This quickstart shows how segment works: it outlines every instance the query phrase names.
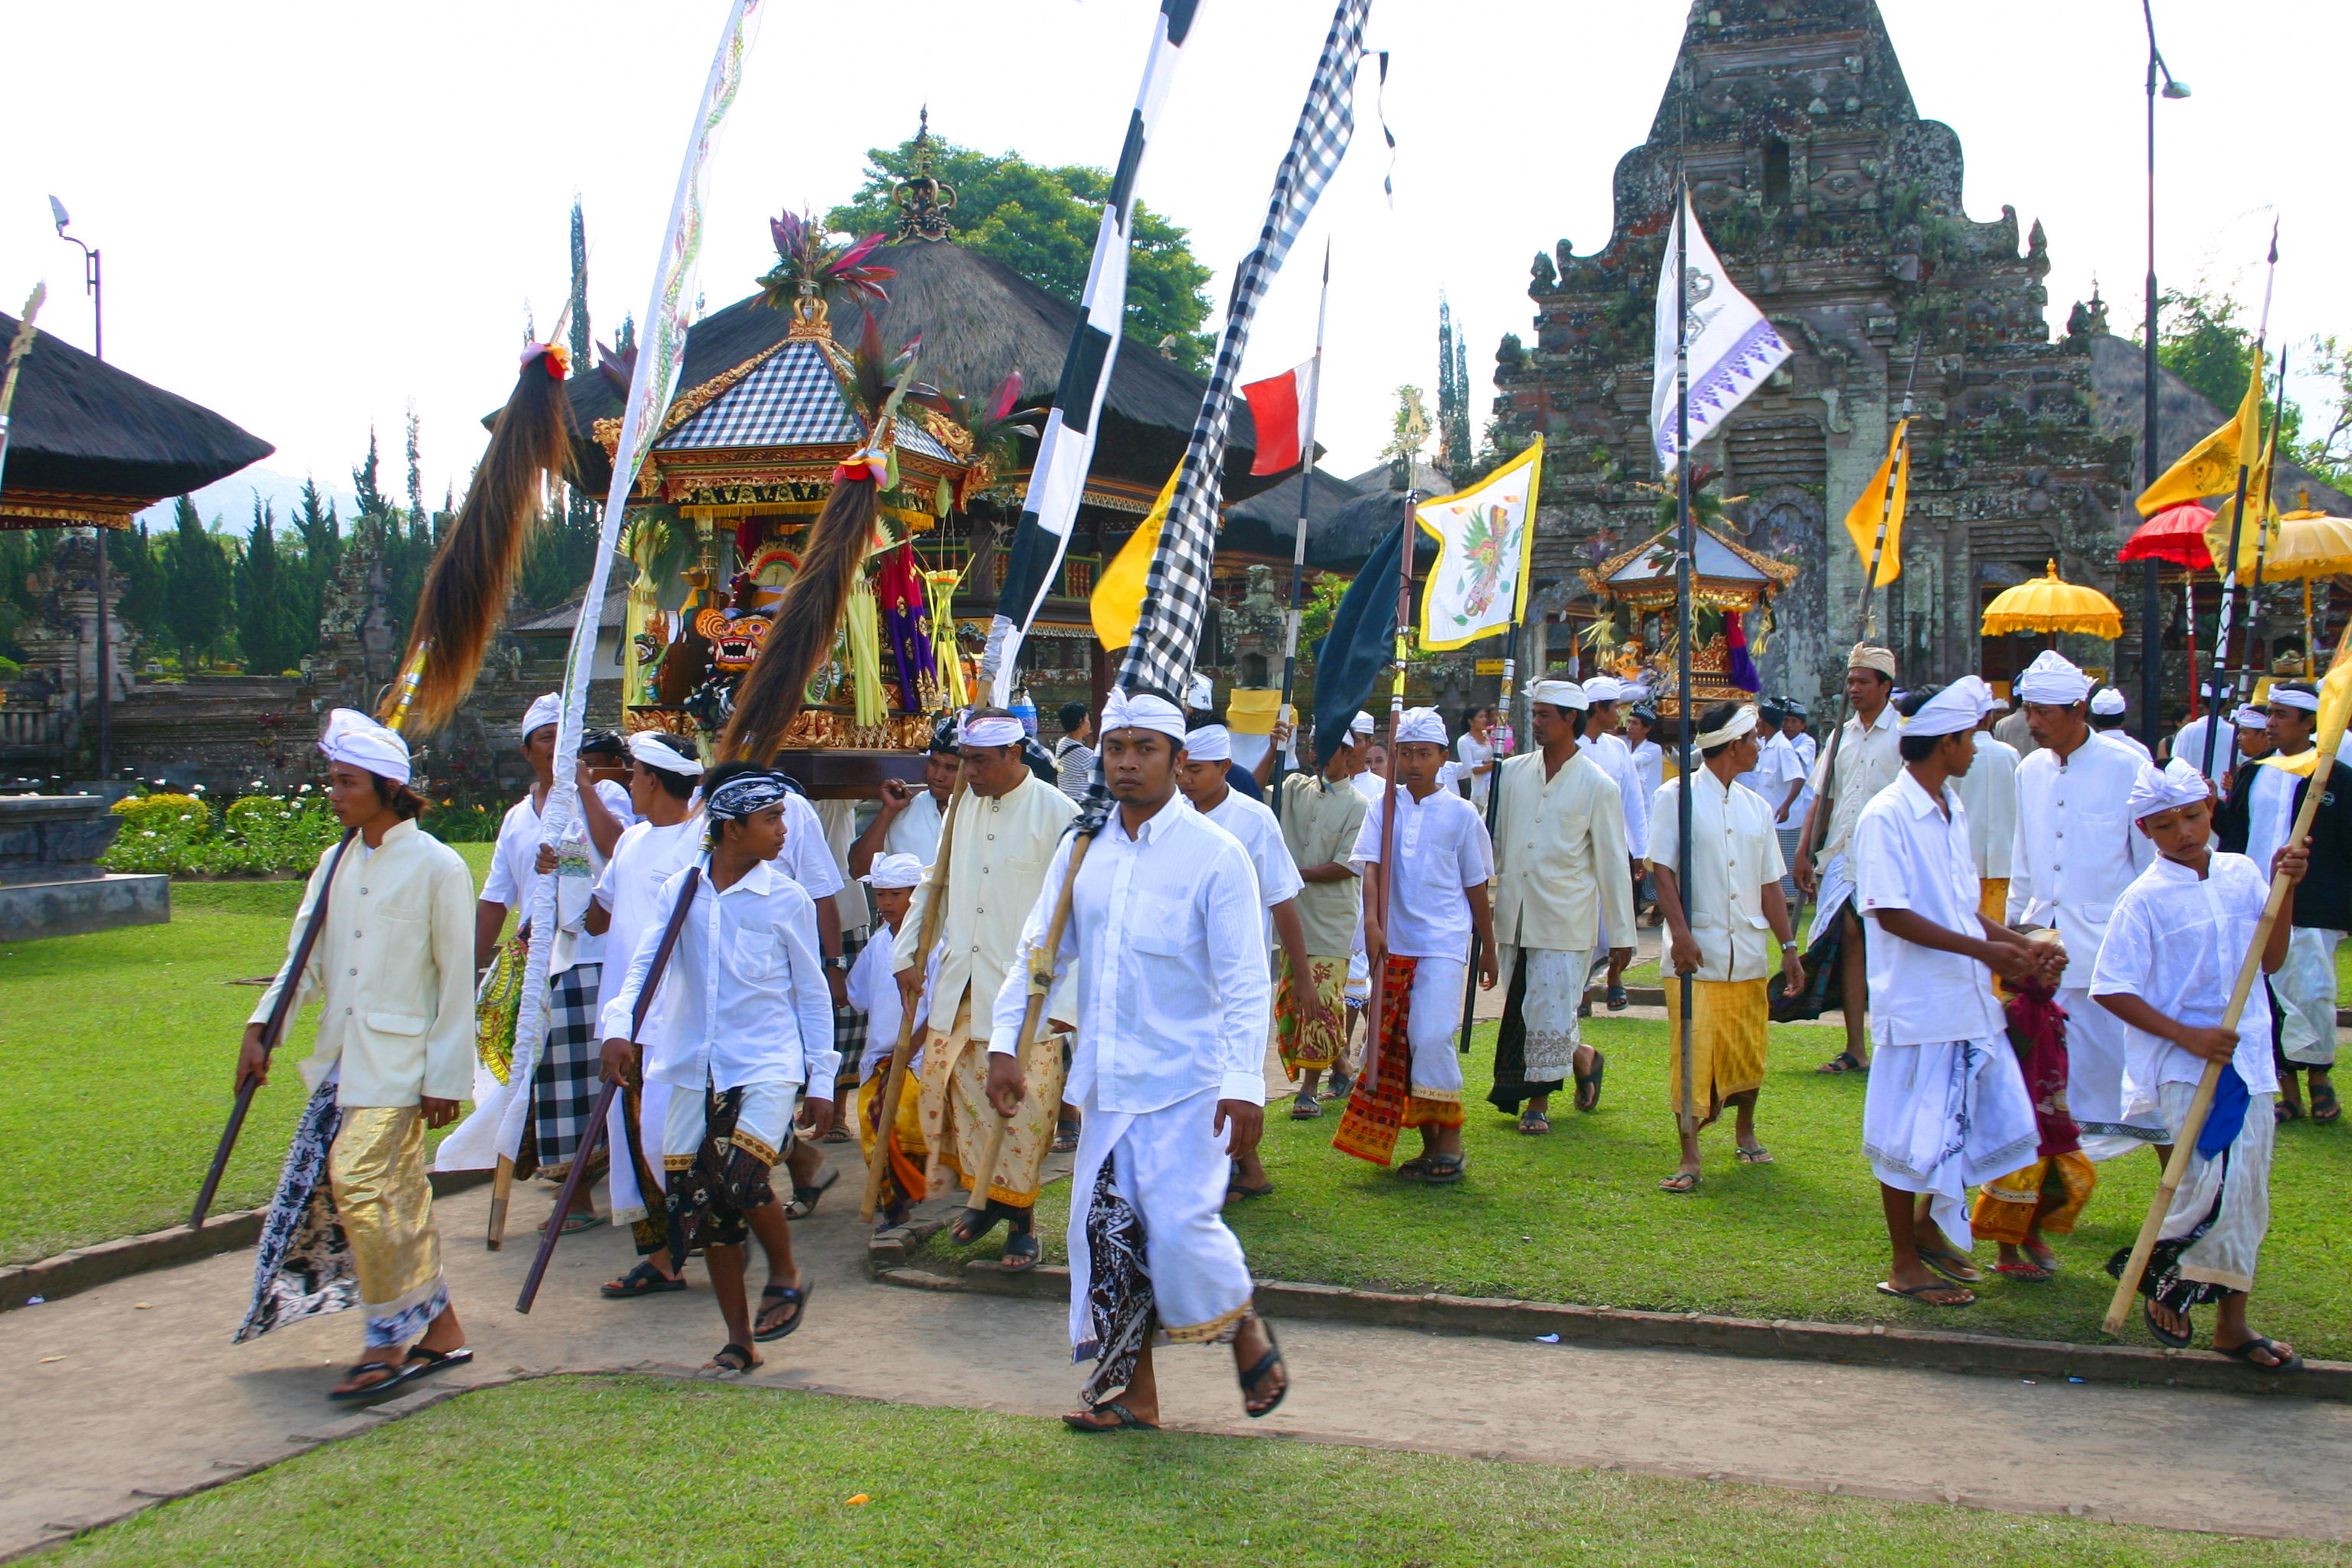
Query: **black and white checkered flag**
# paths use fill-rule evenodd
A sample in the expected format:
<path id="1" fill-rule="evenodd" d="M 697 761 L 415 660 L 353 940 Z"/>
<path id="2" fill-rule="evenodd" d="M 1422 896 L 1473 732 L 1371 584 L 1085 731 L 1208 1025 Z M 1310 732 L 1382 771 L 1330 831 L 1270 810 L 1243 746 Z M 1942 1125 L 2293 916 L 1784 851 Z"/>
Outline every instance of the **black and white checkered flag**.
<path id="1" fill-rule="evenodd" d="M 1019 648 L 1061 565 L 1090 465 L 1102 406 L 1123 332 L 1133 195 L 1140 167 L 1199 0 L 1161 0 L 1147 65 L 1100 225 L 1076 327 L 1031 474 L 982 666 L 990 703 L 1008 704 Z"/>
<path id="2" fill-rule="evenodd" d="M 1347 150 L 1353 130 L 1352 85 L 1364 51 L 1363 34 L 1370 0 L 1339 0 L 1291 142 L 1277 173 L 1259 242 L 1238 269 L 1216 361 L 1190 438 L 1176 488 L 1147 579 L 1141 612 L 1118 679 L 1120 689 L 1181 694 L 1191 673 L 1211 591 L 1221 470 L 1242 361 L 1255 314 L 1310 212 Z"/>

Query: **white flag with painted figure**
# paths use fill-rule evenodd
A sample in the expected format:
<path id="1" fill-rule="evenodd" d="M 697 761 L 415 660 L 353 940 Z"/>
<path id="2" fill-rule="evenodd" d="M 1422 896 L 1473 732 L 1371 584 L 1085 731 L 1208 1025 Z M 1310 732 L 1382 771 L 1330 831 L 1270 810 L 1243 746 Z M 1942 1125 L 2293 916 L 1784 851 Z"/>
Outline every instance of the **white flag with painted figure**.
<path id="1" fill-rule="evenodd" d="M 1527 449 L 1470 489 L 1422 504 L 1414 514 L 1420 528 L 1438 542 L 1439 554 L 1427 577 L 1423 602 L 1419 646 L 1427 650 L 1451 649 L 1506 631 L 1522 616 L 1528 588 L 1535 506 L 1539 486 L 1543 441 L 1538 436 Z"/>
<path id="2" fill-rule="evenodd" d="M 1716 430 L 1792 352 L 1757 307 L 1737 289 L 1695 220 L 1686 192 L 1681 199 L 1679 220 L 1670 231 L 1656 298 L 1656 343 L 1653 399 L 1653 436 L 1662 474 L 1674 474 L 1679 460 L 1676 405 L 1678 342 L 1686 349 L 1688 386 L 1687 439 L 1695 447 Z M 1678 302 L 1685 318 L 1679 339 L 1676 331 Z M 1684 279 L 1678 301 L 1677 275 Z"/>

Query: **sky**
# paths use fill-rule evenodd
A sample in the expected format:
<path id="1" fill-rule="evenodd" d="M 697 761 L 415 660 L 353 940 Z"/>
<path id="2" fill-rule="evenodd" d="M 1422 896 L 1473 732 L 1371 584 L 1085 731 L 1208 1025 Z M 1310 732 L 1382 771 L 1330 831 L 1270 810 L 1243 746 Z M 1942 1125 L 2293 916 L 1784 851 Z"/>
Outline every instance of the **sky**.
<path id="1" fill-rule="evenodd" d="M 402 4 L 16 3 L 11 19 L 12 80 L 13 149 L 0 170 L 0 307 L 14 312 L 36 279 L 51 288 L 41 325 L 85 349 L 92 337 L 78 250 L 57 238 L 46 197 L 54 193 L 104 256 L 107 358 L 219 412 L 278 447 L 257 474 L 222 486 L 234 511 L 255 483 L 278 499 L 308 474 L 341 495 L 374 427 L 396 493 L 406 411 L 418 413 L 426 496 L 463 484 L 511 379 L 527 318 L 545 328 L 563 305 L 569 209 L 576 194 L 589 226 L 591 321 L 602 340 L 643 301 L 725 0 L 403 0 Z M 1610 234 L 1614 163 L 1646 135 L 1686 16 L 1678 0 L 1373 0 L 1370 40 L 1392 57 L 1384 94 L 1365 70 L 1355 146 L 1256 321 L 1244 374 L 1269 375 L 1307 358 L 1314 342 L 1318 262 L 1333 250 L 1321 440 L 1342 474 L 1377 462 L 1401 383 L 1434 394 L 1436 308 L 1442 291 L 1467 336 L 1474 399 L 1483 421 L 1499 337 L 1529 329 L 1528 262 L 1564 236 L 1588 255 Z M 713 175 L 701 292 L 712 310 L 743 296 L 773 259 L 764 219 L 785 206 L 822 211 L 855 190 L 867 149 L 908 137 L 924 103 L 943 137 L 1046 163 L 1114 163 L 1150 33 L 1153 0 L 895 0 L 886 26 L 844 26 L 841 15 L 772 0 Z M 2144 256 L 2144 36 L 2136 0 L 1880 0 L 1917 109 L 1959 132 L 1969 216 L 2045 222 L 2053 330 L 2096 278 L 2120 331 L 2139 317 Z M 2352 58 L 2352 8 L 2336 0 L 2254 0 L 2220 27 L 2189 0 L 2155 0 L 2167 59 L 2194 96 L 2158 103 L 2158 269 L 2168 287 L 2210 278 L 2257 302 L 2271 219 L 2283 225 L 2272 342 L 2352 329 L 2334 264 L 2352 248 L 2352 210 L 2334 198 L 2335 137 L 2299 132 L 2283 62 Z M 1330 16 L 1325 0 L 1205 0 L 1139 186 L 1143 200 L 1188 229 L 1219 301 L 1262 222 L 1267 190 Z"/>

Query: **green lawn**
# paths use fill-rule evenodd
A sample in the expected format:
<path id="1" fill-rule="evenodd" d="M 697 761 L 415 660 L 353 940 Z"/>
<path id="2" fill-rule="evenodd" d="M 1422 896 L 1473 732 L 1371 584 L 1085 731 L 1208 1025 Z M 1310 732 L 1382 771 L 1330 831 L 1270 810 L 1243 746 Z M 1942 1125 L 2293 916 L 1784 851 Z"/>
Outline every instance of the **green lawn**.
<path id="1" fill-rule="evenodd" d="M 184 1223 L 233 1100 L 232 1072 L 244 1023 L 261 990 L 230 982 L 273 973 L 282 961 L 301 885 L 296 882 L 174 883 L 171 923 L 0 946 L 0 1057 L 12 1071 L 12 1089 L 0 1100 L 0 1165 L 13 1200 L 0 1208 L 0 1263 L 18 1263 L 93 1242 Z M 287 1052 L 255 1104 L 215 1207 L 223 1213 L 264 1202 L 272 1189 L 304 1094 L 295 1064 L 309 1053 L 317 1011 L 310 1007 L 289 1028 Z M 458 845 L 479 876 L 490 847 Z"/>
<path id="2" fill-rule="evenodd" d="M 1487 1103 L 1493 1026 L 1482 1026 L 1467 1062 L 1469 1178 L 1455 1188 L 1413 1184 L 1329 1148 L 1338 1107 L 1314 1121 L 1290 1121 L 1286 1100 L 1270 1107 L 1265 1156 L 1276 1193 L 1227 1209 L 1259 1278 L 1407 1291 L 1432 1290 L 1661 1310 L 1704 1310 L 1748 1318 L 1896 1322 L 2063 1341 L 2095 1342 L 2111 1289 L 2104 1260 L 2131 1242 L 2157 1183 L 2152 1154 L 2106 1163 L 2081 1231 L 2057 1242 L 2062 1273 L 2048 1285 L 2014 1284 L 1991 1274 L 1992 1245 L 1979 1248 L 1989 1276 L 1977 1305 L 1958 1310 L 1900 1303 L 1873 1291 L 1887 1262 L 1876 1185 L 1858 1147 L 1864 1081 L 1811 1070 L 1837 1048 L 1836 1029 L 1775 1026 L 1759 1134 L 1777 1163 L 1752 1168 L 1734 1164 L 1728 1120 L 1703 1135 L 1706 1184 L 1691 1196 L 1668 1196 L 1655 1184 L 1675 1167 L 1666 1090 L 1666 1025 L 1603 1016 L 1589 1021 L 1587 1038 L 1609 1054 L 1602 1108 L 1584 1115 L 1556 1100 L 1552 1134 L 1529 1139 Z M 2343 1198 L 2352 1169 L 2352 1127 L 2283 1127 L 2272 1187 L 2273 1222 L 2254 1303 L 2258 1326 L 2317 1355 L 2352 1358 L 2352 1246 L 2342 1234 Z M 1060 1261 L 1067 1184 L 1056 1184 L 1040 1207 L 1049 1257 Z M 960 1254 L 941 1236 L 931 1242 L 937 1258 L 994 1257 L 991 1245 Z"/>
<path id="3" fill-rule="evenodd" d="M 1246 1438 L 1171 1434 L 1087 1437 L 1037 1418 L 874 1404 L 787 1391 L 620 1378 L 541 1380 L 467 1396 L 86 1537 L 58 1555 L 69 1564 L 542 1563 L 955 1564 L 1384 1564 L 1417 1568 L 1507 1562 L 1635 1567 L 1726 1561 L 1763 1568 L 1863 1563 L 1877 1568 L 1939 1568 L 1955 1562 L 2013 1562 L 2048 1568 L 2341 1564 L 2352 1560 L 2338 1545 L 2237 1539 L 1602 1472 Z M 583 1461 L 580 1434 L 626 1434 Z"/>

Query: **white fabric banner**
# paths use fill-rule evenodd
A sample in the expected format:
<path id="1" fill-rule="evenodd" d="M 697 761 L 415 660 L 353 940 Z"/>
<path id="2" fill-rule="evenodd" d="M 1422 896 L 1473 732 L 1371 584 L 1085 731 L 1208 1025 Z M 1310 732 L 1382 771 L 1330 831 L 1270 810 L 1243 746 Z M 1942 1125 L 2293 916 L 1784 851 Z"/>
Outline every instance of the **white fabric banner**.
<path id="1" fill-rule="evenodd" d="M 1790 353 L 1790 349 L 1754 304 L 1736 288 L 1695 219 L 1685 192 L 1681 200 L 1680 220 L 1670 231 L 1658 287 L 1652 419 L 1654 448 L 1664 475 L 1675 473 L 1678 461 L 1676 405 L 1678 342 L 1687 347 L 1688 442 L 1695 447 L 1714 431 Z M 1678 273 L 1685 279 L 1679 303 L 1688 317 L 1677 340 Z"/>

